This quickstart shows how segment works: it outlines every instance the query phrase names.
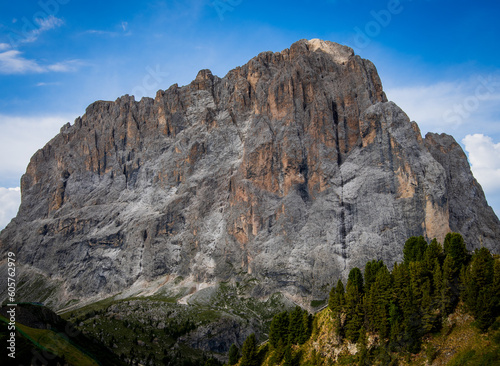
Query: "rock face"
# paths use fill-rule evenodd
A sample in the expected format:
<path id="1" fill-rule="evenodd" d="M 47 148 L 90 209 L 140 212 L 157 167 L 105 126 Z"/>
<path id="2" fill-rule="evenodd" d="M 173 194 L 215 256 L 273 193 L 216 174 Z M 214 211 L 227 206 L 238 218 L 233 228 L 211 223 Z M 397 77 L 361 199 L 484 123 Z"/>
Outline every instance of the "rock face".
<path id="1" fill-rule="evenodd" d="M 416 234 L 442 241 L 448 231 L 462 232 L 470 249 L 483 245 L 499 253 L 500 222 L 487 204 L 483 192 L 471 173 L 465 154 L 451 136 L 430 134 L 423 139 L 418 128 L 396 104 L 387 101 L 374 64 L 355 55 L 350 48 L 329 42 L 301 40 L 280 53 L 265 52 L 220 78 L 203 69 L 191 84 L 158 92 L 155 99 L 143 98 L 139 103 L 127 94 L 113 102 L 97 101 L 88 107 L 84 116 L 63 127 L 58 135 L 34 155 L 22 180 L 22 202 L 18 215 L 0 235 L 1 252 L 14 251 L 25 268 L 63 282 L 65 300 L 119 292 L 140 281 L 182 276 L 204 284 L 253 277 L 258 285 L 253 288 L 254 296 L 265 296 L 278 290 L 297 299 L 324 298 L 334 279 L 376 257 L 390 264 L 402 260 L 402 247 L 407 238 Z"/>

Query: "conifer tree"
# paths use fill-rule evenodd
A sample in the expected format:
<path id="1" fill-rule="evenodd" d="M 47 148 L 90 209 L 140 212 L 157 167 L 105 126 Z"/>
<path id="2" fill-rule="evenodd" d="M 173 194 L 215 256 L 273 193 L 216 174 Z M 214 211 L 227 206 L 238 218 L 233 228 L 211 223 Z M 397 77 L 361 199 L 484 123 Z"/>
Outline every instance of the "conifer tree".
<path id="1" fill-rule="evenodd" d="M 443 249 L 440 243 L 434 238 L 429 245 L 428 245 L 424 255 L 424 261 L 428 272 L 432 274 L 434 270 L 436 263 L 441 264 L 441 260 L 444 260 Z"/>
<path id="2" fill-rule="evenodd" d="M 390 335 L 390 340 L 389 344 L 391 350 L 398 351 L 402 349 L 403 345 L 403 334 L 402 321 L 403 317 L 396 303 L 391 303 L 389 310 Z"/>
<path id="3" fill-rule="evenodd" d="M 343 282 L 339 279 L 337 283 L 336 291 L 338 300 L 338 306 L 337 311 L 340 312 L 340 313 L 345 311 L 345 291 L 344 287 Z"/>
<path id="4" fill-rule="evenodd" d="M 435 308 L 435 302 L 433 301 L 431 281 L 430 279 L 427 279 L 422 286 L 422 295 L 421 306 L 422 320 L 423 332 L 426 333 L 431 331 L 438 326 L 439 316 L 434 310 Z"/>
<path id="5" fill-rule="evenodd" d="M 357 355 L 358 361 L 358 365 L 363 366 L 367 364 L 368 349 L 367 348 L 368 343 L 367 334 L 366 330 L 364 326 L 361 326 L 357 343 L 358 350 Z"/>
<path id="6" fill-rule="evenodd" d="M 463 279 L 465 285 L 463 293 L 464 300 L 469 310 L 473 315 L 479 328 L 484 331 L 488 328 L 493 317 L 495 304 L 494 303 L 494 292 L 493 288 L 494 276 L 494 260 L 489 250 L 483 247 L 475 251 L 470 264 L 464 272 Z"/>
<path id="7" fill-rule="evenodd" d="M 436 258 L 434 261 L 434 263 L 432 275 L 432 280 L 433 290 L 432 292 L 434 296 L 434 302 L 436 303 L 440 303 L 440 297 L 441 299 L 440 291 L 442 287 L 442 273 L 440 264 L 438 259 Z"/>
<path id="8" fill-rule="evenodd" d="M 404 262 L 407 266 L 411 261 L 422 261 L 424 257 L 425 252 L 427 248 L 427 243 L 423 235 L 418 237 L 410 237 L 405 243 L 403 251 L 404 257 Z"/>
<path id="9" fill-rule="evenodd" d="M 424 282 L 428 279 L 426 275 L 427 275 L 425 266 L 423 261 L 416 262 L 410 262 L 409 265 L 410 284 L 412 293 L 416 302 L 417 306 L 421 306 L 423 295 L 423 286 Z"/>
<path id="10" fill-rule="evenodd" d="M 229 351 L 228 355 L 229 361 L 229 365 L 234 365 L 238 362 L 239 358 L 239 350 L 237 346 L 233 343 L 230 348 Z"/>
<path id="11" fill-rule="evenodd" d="M 303 326 L 304 328 L 303 322 L 302 309 L 297 305 L 294 310 L 289 314 L 289 328 L 288 330 L 289 344 L 298 344 L 301 339 L 301 335 L 303 334 Z"/>
<path id="12" fill-rule="evenodd" d="M 494 261 L 494 269 L 492 286 L 491 291 L 491 295 L 493 299 L 494 304 L 493 315 L 495 318 L 499 316 L 500 316 L 500 258 L 496 258 Z"/>
<path id="13" fill-rule="evenodd" d="M 361 294 L 363 293 L 363 276 L 360 269 L 356 267 L 355 267 L 350 270 L 348 278 L 348 286 L 350 281 L 352 285 L 356 287 L 358 292 Z"/>
<path id="14" fill-rule="evenodd" d="M 476 304 L 480 290 L 487 287 L 493 283 L 494 265 L 494 260 L 489 251 L 489 250 L 483 247 L 475 251 L 470 264 L 466 269 L 464 278 L 465 284 L 464 300 L 470 311 L 474 313 Z"/>
<path id="15" fill-rule="evenodd" d="M 284 355 L 283 360 L 284 358 L 283 366 L 293 366 L 292 350 L 290 345 L 289 345 L 285 347 Z"/>
<path id="16" fill-rule="evenodd" d="M 337 336 L 342 340 L 343 334 L 342 313 L 346 312 L 345 311 L 345 296 L 344 287 L 342 281 L 339 279 L 337 283 L 337 286 L 333 288 L 331 292 L 331 296 L 329 302 L 330 309 L 332 310 L 332 316 L 335 326 Z"/>
<path id="17" fill-rule="evenodd" d="M 452 260 L 452 270 L 454 276 L 459 273 L 462 266 L 467 263 L 468 257 L 468 253 L 462 236 L 458 233 L 448 233 L 445 238 L 444 243 L 444 252 L 446 256 L 451 256 Z"/>
<path id="18" fill-rule="evenodd" d="M 378 271 L 383 267 L 385 267 L 385 264 L 381 261 L 372 260 L 372 261 L 366 263 L 364 273 L 364 280 L 365 292 L 369 292 L 371 285 L 375 282 L 375 278 L 376 276 Z"/>
<path id="19" fill-rule="evenodd" d="M 242 349 L 242 355 L 240 363 L 240 366 L 258 366 L 259 364 L 257 357 L 257 346 L 255 334 L 251 333 L 253 334 L 249 335 L 243 344 Z"/>
<path id="20" fill-rule="evenodd" d="M 382 264 L 380 265 L 376 273 L 374 280 L 370 287 L 369 291 L 365 289 L 365 300 L 364 304 L 365 310 L 365 321 L 367 328 L 371 331 L 377 331 L 382 338 L 388 337 L 388 331 L 389 331 L 387 322 L 389 301 L 390 303 L 392 278 L 387 268 L 382 262 L 377 262 Z"/>
<path id="21" fill-rule="evenodd" d="M 298 342 L 300 344 L 304 344 L 310 338 L 312 331 L 312 326 L 313 318 L 306 310 L 302 311 L 302 326 L 301 333 L 299 337 Z"/>
<path id="22" fill-rule="evenodd" d="M 442 316 L 446 316 L 452 312 L 455 304 L 455 298 L 453 289 L 454 281 L 454 270 L 455 266 L 451 255 L 447 255 L 444 262 L 442 272 L 441 284 L 440 295 L 440 308 Z"/>
<path id="23" fill-rule="evenodd" d="M 364 322 L 363 299 L 363 278 L 360 269 L 356 267 L 350 271 L 347 283 L 346 296 L 345 294 L 346 306 L 346 315 L 345 334 L 348 339 L 354 342 L 356 342 L 358 338 L 360 329 Z"/>
<path id="24" fill-rule="evenodd" d="M 281 340 L 282 344 L 286 345 L 288 342 L 289 320 L 289 315 L 286 311 L 275 315 L 271 322 L 269 334 L 269 340 L 271 347 L 276 348 Z"/>

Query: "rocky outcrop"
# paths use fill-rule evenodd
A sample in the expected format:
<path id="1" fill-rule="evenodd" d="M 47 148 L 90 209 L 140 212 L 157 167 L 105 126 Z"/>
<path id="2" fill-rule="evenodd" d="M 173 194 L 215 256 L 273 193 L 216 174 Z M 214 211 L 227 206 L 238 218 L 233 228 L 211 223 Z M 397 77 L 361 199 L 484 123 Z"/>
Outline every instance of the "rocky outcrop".
<path id="1" fill-rule="evenodd" d="M 178 275 L 204 284 L 244 277 L 255 280 L 253 295 L 262 297 L 279 290 L 298 300 L 324 297 L 335 278 L 375 257 L 391 264 L 402 259 L 402 246 L 409 236 L 420 235 L 441 240 L 448 231 L 462 232 L 470 249 L 484 245 L 497 253 L 500 224 L 472 175 L 464 153 L 450 135 L 429 135 L 423 140 L 417 125 L 395 104 L 387 101 L 374 64 L 355 55 L 350 48 L 329 42 L 301 40 L 280 53 L 265 52 L 220 78 L 203 69 L 191 84 L 158 92 L 155 99 L 145 98 L 138 102 L 128 94 L 112 102 L 97 101 L 88 107 L 84 116 L 63 127 L 58 135 L 34 155 L 22 180 L 22 202 L 18 215 L 0 235 L 1 252 L 11 250 L 17 253 L 19 263 L 65 284 L 60 304 L 70 299 L 120 292 L 137 282 Z"/>

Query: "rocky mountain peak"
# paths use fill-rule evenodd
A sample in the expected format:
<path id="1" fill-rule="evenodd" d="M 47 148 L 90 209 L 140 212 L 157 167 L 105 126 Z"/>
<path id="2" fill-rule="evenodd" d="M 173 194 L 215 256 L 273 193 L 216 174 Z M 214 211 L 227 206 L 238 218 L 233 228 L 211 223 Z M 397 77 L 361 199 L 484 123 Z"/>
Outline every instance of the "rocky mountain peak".
<path id="1" fill-rule="evenodd" d="M 346 64 L 352 56 L 354 58 L 354 51 L 349 47 L 333 42 L 329 41 L 325 41 L 318 39 L 311 39 L 313 40 L 306 41 L 306 43 L 312 52 L 321 51 L 328 54 L 332 56 L 333 60 L 337 63 L 342 64 Z"/>
<path id="2" fill-rule="evenodd" d="M 89 106 L 84 115 L 62 131 L 33 156 L 22 181 L 22 203 L 17 217 L 0 234 L 1 251 L 15 251 L 28 283 L 35 274 L 58 288 L 48 299 L 57 307 L 72 299 L 90 298 L 147 288 L 150 294 L 174 282 L 202 289 L 223 281 L 252 283 L 250 293 L 259 298 L 279 291 L 300 302 L 325 297 L 333 278 L 347 274 L 350 269 L 376 257 L 390 264 L 401 260 L 404 241 L 413 234 L 442 240 L 448 231 L 461 231 L 470 249 L 483 245 L 498 253 L 499 221 L 485 200 L 483 192 L 471 173 L 464 153 L 450 135 L 428 135 L 423 140 L 417 125 L 394 103 L 388 102 L 374 64 L 356 55 L 347 47 L 321 40 L 301 40 L 281 52 L 264 52 L 220 78 L 202 69 L 191 84 L 158 91 L 154 99 L 123 96 L 113 102 L 99 101 Z"/>

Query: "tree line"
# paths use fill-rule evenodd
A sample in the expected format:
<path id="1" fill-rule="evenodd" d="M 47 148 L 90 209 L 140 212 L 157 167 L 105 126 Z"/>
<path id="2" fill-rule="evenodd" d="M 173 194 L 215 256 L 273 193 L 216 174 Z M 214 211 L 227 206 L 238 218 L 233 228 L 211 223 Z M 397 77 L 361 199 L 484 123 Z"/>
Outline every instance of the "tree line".
<path id="1" fill-rule="evenodd" d="M 328 302 L 334 324 L 337 341 L 341 342 L 345 339 L 359 345 L 358 357 L 361 365 L 368 356 L 367 345 L 367 335 L 378 337 L 378 344 L 389 352 L 403 352 L 418 353 L 421 349 L 423 335 L 440 331 L 444 319 L 455 310 L 459 302 L 474 318 L 474 323 L 481 332 L 486 332 L 500 314 L 500 258 L 492 255 L 488 249 L 483 247 L 471 253 L 467 250 L 462 236 L 457 233 L 448 233 L 442 246 L 435 238 L 428 244 L 423 236 L 409 238 L 405 243 L 403 251 L 403 263 L 396 263 L 390 271 L 383 261 L 372 260 L 365 265 L 364 271 L 358 268 L 352 268 L 345 284 L 340 278 L 330 292 Z M 293 365 L 298 363 L 292 356 L 291 345 L 304 343 L 311 337 L 313 317 L 297 306 L 292 312 L 283 312 L 275 315 L 271 323 L 267 348 L 259 351 L 254 334 L 247 338 L 240 353 L 234 344 L 230 351 L 230 365 L 236 364 L 239 360 L 241 366 L 258 366 L 263 358 L 262 352 L 272 351 L 271 364 Z"/>
<path id="2" fill-rule="evenodd" d="M 350 271 L 345 288 L 341 280 L 332 288 L 329 298 L 329 305 L 336 323 L 337 336 L 355 342 L 366 336 L 366 332 L 378 335 L 380 340 L 387 340 L 391 351 L 400 351 L 405 350 L 415 354 L 420 351 L 423 335 L 440 330 L 443 319 L 454 311 L 459 302 L 463 301 L 467 311 L 474 316 L 476 326 L 484 333 L 500 313 L 500 260 L 493 257 L 489 250 L 483 247 L 472 253 L 468 253 L 462 236 L 457 233 L 448 233 L 445 238 L 443 247 L 435 238 L 429 245 L 422 236 L 408 238 L 403 249 L 404 261 L 400 264 L 396 263 L 391 272 L 382 261 L 371 261 L 366 264 L 363 276 L 359 268 L 354 268 Z"/>

